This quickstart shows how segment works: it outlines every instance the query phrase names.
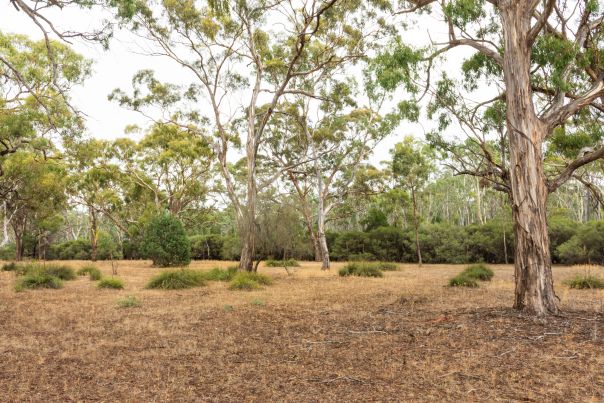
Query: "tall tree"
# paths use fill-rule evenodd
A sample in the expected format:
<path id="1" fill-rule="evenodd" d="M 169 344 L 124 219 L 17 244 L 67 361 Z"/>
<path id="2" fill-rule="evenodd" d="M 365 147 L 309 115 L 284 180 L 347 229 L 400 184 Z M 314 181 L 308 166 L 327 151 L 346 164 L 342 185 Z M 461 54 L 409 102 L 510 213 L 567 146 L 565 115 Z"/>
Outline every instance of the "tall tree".
<path id="1" fill-rule="evenodd" d="M 417 50 L 399 40 L 378 59 L 377 77 L 380 84 L 390 89 L 403 85 L 415 102 L 425 93 L 432 95 L 432 101 L 444 105 L 450 116 L 439 115 L 439 123 L 444 127 L 454 118 L 462 129 L 471 132 L 480 146 L 483 163 L 480 170 L 471 170 L 466 173 L 480 176 L 510 196 L 515 226 L 515 308 L 537 315 L 556 314 L 558 309 L 554 292 L 546 214 L 547 197 L 569 179 L 577 169 L 604 156 L 604 148 L 594 142 L 591 149 L 557 167 L 547 166 L 543 153 L 555 132 L 566 131 L 566 136 L 573 136 L 575 131 L 568 125 L 569 119 L 586 129 L 596 121 L 601 121 L 604 108 L 604 61 L 601 56 L 604 18 L 598 1 L 527 0 L 453 0 L 440 2 L 433 0 L 407 0 L 396 13 L 402 15 L 417 15 L 430 9 L 447 34 Z M 496 102 L 502 102 L 505 118 L 506 158 L 496 156 L 475 118 L 482 118 Z M 439 58 L 458 47 L 466 47 L 477 52 L 462 65 L 465 74 L 462 85 L 444 76 L 436 85 L 432 84 Z M 485 87 L 499 90 L 487 99 L 472 103 L 463 100 L 472 98 L 481 83 Z M 421 71 L 429 71 L 423 92 L 421 86 Z"/>
<path id="2" fill-rule="evenodd" d="M 141 74 L 135 83 L 147 85 L 148 92 L 136 91 L 131 97 L 117 91 L 112 95 L 122 104 L 138 110 L 150 105 L 160 105 L 165 110 L 172 106 L 179 105 L 178 111 L 163 118 L 188 128 L 206 126 L 207 132 L 198 129 L 199 134 L 208 136 L 229 197 L 235 209 L 242 245 L 240 269 L 253 270 L 257 227 L 256 210 L 258 189 L 264 186 L 257 180 L 257 164 L 259 148 L 265 139 L 265 130 L 281 98 L 288 94 L 304 94 L 304 78 L 319 70 L 362 57 L 366 43 L 363 29 L 370 21 L 359 12 L 365 9 L 364 3 L 356 1 L 317 0 L 301 3 L 290 0 L 266 1 L 262 0 L 227 2 L 185 0 L 187 1 L 137 2 L 131 20 L 131 26 L 155 44 L 153 53 L 165 56 L 183 68 L 193 79 L 192 84 L 176 97 L 176 88 L 160 84 L 148 73 Z M 229 165 L 229 149 L 244 143 L 246 162 L 246 189 L 243 195 L 238 192 Z M 198 101 L 202 96 L 205 101 L 202 112 L 182 107 L 181 100 Z M 271 23 L 276 19 L 283 22 L 279 26 Z"/>

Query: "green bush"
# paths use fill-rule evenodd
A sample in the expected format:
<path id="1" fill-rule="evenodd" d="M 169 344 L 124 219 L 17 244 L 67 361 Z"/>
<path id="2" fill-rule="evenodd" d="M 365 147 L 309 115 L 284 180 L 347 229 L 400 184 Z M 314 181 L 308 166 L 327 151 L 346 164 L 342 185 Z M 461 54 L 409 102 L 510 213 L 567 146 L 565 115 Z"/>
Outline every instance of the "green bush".
<path id="1" fill-rule="evenodd" d="M 224 244 L 224 239 L 221 235 L 213 234 L 207 235 L 198 235 L 190 236 L 189 239 L 191 246 L 191 258 L 198 260 L 218 260 L 222 259 L 222 251 Z"/>
<path id="2" fill-rule="evenodd" d="M 150 221 L 146 228 L 142 245 L 143 254 L 153 261 L 154 266 L 161 267 L 174 267 L 187 266 L 190 262 L 190 244 L 181 222 L 177 218 L 170 214 L 164 213 Z"/>
<path id="3" fill-rule="evenodd" d="M 117 300 L 117 303 L 118 307 L 123 308 L 130 308 L 139 307 L 142 305 L 141 301 L 134 296 L 129 295 L 127 297 Z"/>
<path id="4" fill-rule="evenodd" d="M 465 276 L 476 280 L 485 281 L 490 281 L 494 275 L 494 272 L 483 264 L 475 264 L 477 265 L 472 265 L 466 268 L 462 273 Z"/>
<path id="5" fill-rule="evenodd" d="M 347 276 L 373 277 L 383 277 L 383 273 L 377 265 L 372 263 L 362 262 L 354 262 L 346 265 L 339 270 L 339 275 L 344 277 Z"/>
<path id="6" fill-rule="evenodd" d="M 42 288 L 53 289 L 57 289 L 62 288 L 63 282 L 58 278 L 54 276 L 41 272 L 37 272 L 35 273 L 27 274 L 23 276 L 18 279 L 15 286 L 15 290 L 18 292 L 22 291 L 26 289 L 38 289 Z"/>
<path id="7" fill-rule="evenodd" d="M 102 278 L 97 285 L 97 288 L 102 289 L 122 289 L 124 288 L 124 284 L 122 280 L 118 278 L 114 277 L 108 277 L 106 278 Z"/>
<path id="8" fill-rule="evenodd" d="M 468 276 L 462 273 L 461 273 L 456 276 L 451 279 L 450 278 L 449 285 L 451 287 L 462 287 L 477 288 L 479 285 L 476 279 L 468 277 Z"/>
<path id="9" fill-rule="evenodd" d="M 9 244 L 3 247 L 0 247 L 0 260 L 10 260 L 15 258 L 16 252 L 15 248 L 15 244 Z"/>
<path id="10" fill-rule="evenodd" d="M 348 259 L 347 260 L 355 262 L 369 261 L 373 261 L 376 260 L 376 256 L 374 254 L 370 253 L 360 253 L 356 254 L 352 254 L 348 255 Z"/>
<path id="11" fill-rule="evenodd" d="M 149 289 L 162 289 L 167 290 L 180 289 L 184 289 L 201 286 L 205 285 L 205 281 L 206 277 L 203 272 L 185 269 L 181 270 L 165 271 L 151 278 L 146 287 Z"/>
<path id="12" fill-rule="evenodd" d="M 75 272 L 72 268 L 62 265 L 58 265 L 51 264 L 44 266 L 40 266 L 43 273 L 52 276 L 56 277 L 62 280 L 73 280 L 77 277 Z"/>
<path id="13" fill-rule="evenodd" d="M 102 272 L 96 267 L 91 265 L 87 265 L 78 270 L 77 274 L 81 276 L 89 275 L 91 281 L 97 281 L 101 279 L 102 277 Z"/>
<path id="14" fill-rule="evenodd" d="M 388 262 L 377 262 L 373 264 L 379 269 L 385 271 L 394 271 L 398 270 L 398 266 L 396 263 Z"/>
<path id="15" fill-rule="evenodd" d="M 209 281 L 230 281 L 236 275 L 237 271 L 237 267 L 231 267 L 225 270 L 219 268 L 215 268 L 205 273 L 205 279 Z"/>
<path id="16" fill-rule="evenodd" d="M 269 259 L 265 261 L 265 266 L 268 267 L 299 267 L 300 265 L 295 259 L 279 260 L 277 260 Z"/>
<path id="17" fill-rule="evenodd" d="M 89 240 L 81 239 L 77 239 L 51 245 L 48 258 L 52 259 L 61 260 L 89 260 L 91 257 L 91 245 Z"/>
<path id="18" fill-rule="evenodd" d="M 591 275 L 577 275 L 571 279 L 566 281 L 565 284 L 574 289 L 604 289 L 604 281 L 598 277 Z"/>
<path id="19" fill-rule="evenodd" d="M 252 272 L 238 272 L 232 279 L 229 284 L 229 288 L 235 290 L 252 290 L 260 288 L 261 285 L 268 285 L 272 284 L 272 280 L 268 277 L 264 275 Z"/>
<path id="20" fill-rule="evenodd" d="M 2 271 L 15 271 L 19 268 L 18 267 L 17 263 L 13 262 L 9 262 L 11 263 L 7 263 L 3 264 L 2 269 Z"/>

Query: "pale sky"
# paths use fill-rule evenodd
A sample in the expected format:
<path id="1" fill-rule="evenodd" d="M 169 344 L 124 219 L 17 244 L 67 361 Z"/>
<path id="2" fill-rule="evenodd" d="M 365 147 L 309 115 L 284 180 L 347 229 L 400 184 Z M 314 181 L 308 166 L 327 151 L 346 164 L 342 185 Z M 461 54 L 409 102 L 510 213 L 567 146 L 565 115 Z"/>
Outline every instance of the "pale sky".
<path id="1" fill-rule="evenodd" d="M 128 125 L 135 124 L 144 128 L 149 124 L 148 120 L 138 113 L 127 110 L 115 103 L 108 101 L 107 96 L 114 89 L 118 87 L 130 93 L 132 76 L 141 69 L 151 69 L 156 71 L 158 78 L 170 82 L 178 83 L 178 77 L 187 76 L 182 68 L 166 58 L 146 56 L 140 51 L 145 42 L 128 32 L 122 30 L 116 32 L 108 51 L 103 50 L 100 45 L 74 41 L 72 45 L 74 50 L 93 61 L 93 73 L 83 86 L 74 89 L 72 96 L 75 105 L 87 115 L 87 126 L 89 135 L 97 138 L 110 139 L 127 136 L 137 139 L 140 135 L 124 135 L 124 128 Z M 16 11 L 9 2 L 1 2 L 0 7 L 0 29 L 4 32 L 25 34 L 35 39 L 43 38 L 41 32 L 24 13 Z M 55 13 L 55 19 L 60 30 L 70 30 L 93 31 L 105 17 L 102 12 L 73 9 Z M 375 164 L 387 159 L 391 148 L 407 134 L 423 139 L 424 130 L 428 130 L 435 125 L 423 116 L 419 124 L 404 123 L 396 132 L 379 144 L 370 160 Z M 432 40 L 440 35 L 432 29 L 443 25 L 430 23 L 431 16 L 422 16 L 422 23 L 418 24 L 417 29 L 406 34 L 405 40 L 418 43 L 426 43 L 426 27 L 430 26 Z M 459 70 L 459 61 L 472 53 L 465 48 L 448 55 L 450 65 Z"/>

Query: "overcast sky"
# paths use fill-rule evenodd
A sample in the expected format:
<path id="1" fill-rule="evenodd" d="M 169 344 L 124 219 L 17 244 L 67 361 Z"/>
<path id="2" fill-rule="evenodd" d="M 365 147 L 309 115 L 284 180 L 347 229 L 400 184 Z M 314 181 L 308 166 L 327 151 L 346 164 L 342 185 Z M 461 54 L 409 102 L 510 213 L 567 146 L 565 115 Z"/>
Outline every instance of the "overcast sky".
<path id="1" fill-rule="evenodd" d="M 87 126 L 89 135 L 99 138 L 112 139 L 119 137 L 127 137 L 140 138 L 135 134 L 124 135 L 124 129 L 127 125 L 136 124 L 144 128 L 149 122 L 139 114 L 125 109 L 107 99 L 108 94 L 115 88 L 121 88 L 129 92 L 133 74 L 142 69 L 152 69 L 158 72 L 158 78 L 174 82 L 174 78 L 183 76 L 183 69 L 166 58 L 145 56 L 140 50 L 144 45 L 138 38 L 126 31 L 117 31 L 108 51 L 103 50 L 100 45 L 74 41 L 73 48 L 79 53 L 93 61 L 93 73 L 83 86 L 76 88 L 72 94 L 75 105 L 87 115 Z M 16 11 L 9 2 L 0 2 L 0 28 L 3 32 L 24 34 L 39 40 L 42 36 L 40 31 L 24 13 Z M 66 10 L 56 14 L 54 20 L 64 30 L 93 31 L 105 17 L 97 11 L 81 10 Z M 424 130 L 432 128 L 434 123 L 422 118 L 419 124 L 405 124 L 377 147 L 370 161 L 376 164 L 388 158 L 389 149 L 405 135 L 412 135 L 423 139 Z M 421 43 L 425 43 L 426 29 L 430 26 L 430 36 L 437 39 L 440 34 L 433 29 L 442 24 L 430 24 L 430 16 L 425 16 L 417 29 L 406 35 L 405 40 Z M 470 53 L 466 50 L 460 50 L 448 56 L 451 66 L 457 67 L 460 59 Z"/>

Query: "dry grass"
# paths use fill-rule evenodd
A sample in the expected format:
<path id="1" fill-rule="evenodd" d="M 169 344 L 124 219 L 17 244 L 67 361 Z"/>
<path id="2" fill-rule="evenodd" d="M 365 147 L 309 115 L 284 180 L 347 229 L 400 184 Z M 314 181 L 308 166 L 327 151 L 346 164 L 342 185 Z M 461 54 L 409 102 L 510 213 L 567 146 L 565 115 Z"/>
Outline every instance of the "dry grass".
<path id="1" fill-rule="evenodd" d="M 563 315 L 546 321 L 524 317 L 509 308 L 514 290 L 511 266 L 493 266 L 495 278 L 477 289 L 446 288 L 447 281 L 465 266 L 401 265 L 400 271 L 384 273 L 384 278 L 341 278 L 336 274 L 341 265 L 336 263 L 330 272 L 322 272 L 316 263 L 302 263 L 294 276 L 288 276 L 283 268 L 260 268 L 260 272 L 273 277 L 273 285 L 251 292 L 231 291 L 225 282 L 209 282 L 207 287 L 172 291 L 144 289 L 147 281 L 160 270 L 151 268 L 149 261 L 120 262 L 118 275 L 125 281 L 125 289 L 101 293 L 85 277 L 66 283 L 63 289 L 14 293 L 14 273 L 0 271 L 0 401 L 422 401 L 604 401 L 604 290 L 572 290 L 561 283 L 574 275 L 577 269 L 560 267 L 554 269 Z M 135 309 L 119 309 L 116 299 L 133 296 L 143 304 Z M 191 267 L 200 270 L 230 266 L 231 262 L 194 262 Z M 105 276 L 111 274 L 110 263 L 97 264 Z M 64 262 L 75 269 L 88 262 Z M 591 274 L 604 275 L 595 268 Z"/>

